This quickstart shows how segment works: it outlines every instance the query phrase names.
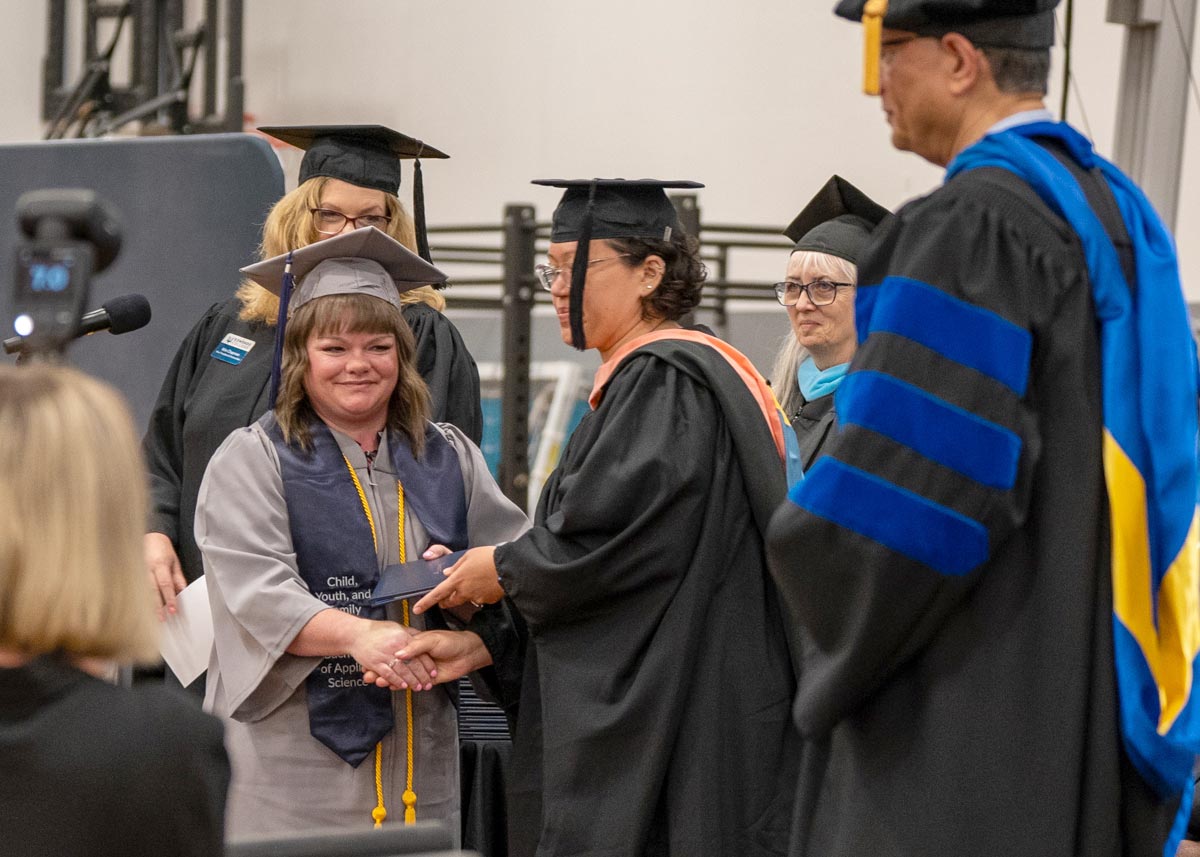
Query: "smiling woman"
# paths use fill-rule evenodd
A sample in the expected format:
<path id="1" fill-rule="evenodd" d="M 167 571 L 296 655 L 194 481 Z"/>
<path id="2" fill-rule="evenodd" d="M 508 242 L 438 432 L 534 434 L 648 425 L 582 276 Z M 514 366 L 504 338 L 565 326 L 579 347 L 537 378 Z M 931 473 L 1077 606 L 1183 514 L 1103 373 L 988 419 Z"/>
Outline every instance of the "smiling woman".
<path id="1" fill-rule="evenodd" d="M 397 308 L 385 301 L 341 293 L 303 303 L 288 322 L 284 346 L 284 367 L 276 415 L 287 436 L 308 444 L 307 426 L 313 415 L 373 451 L 377 442 L 376 434 L 388 425 L 403 431 L 417 452 L 422 448 L 423 422 L 429 414 L 428 392 L 414 368 L 414 341 Z"/>
<path id="2" fill-rule="evenodd" d="M 212 307 L 188 334 L 167 374 L 144 441 L 151 486 L 150 532 L 145 535 L 146 560 L 162 608 L 173 613 L 176 593 L 202 573 L 201 558 L 192 527 L 198 490 L 209 459 L 229 432 L 252 423 L 272 406 L 269 380 L 280 302 L 277 294 L 250 278 L 242 282 L 235 297 Z M 414 187 L 414 221 L 399 200 L 401 160 L 443 158 L 447 155 L 415 138 L 378 126 L 264 127 L 263 132 L 306 149 L 297 187 L 274 204 L 263 226 L 261 256 L 265 259 L 348 234 L 360 227 L 373 226 L 413 250 L 423 244 L 421 196 Z M 416 363 L 429 387 L 433 419 L 453 423 L 475 442 L 481 438 L 482 426 L 477 369 L 456 328 L 441 312 L 446 302 L 431 284 L 422 284 L 401 294 L 399 308 L 416 341 Z"/>
<path id="3" fill-rule="evenodd" d="M 255 423 L 230 435 L 213 456 L 200 489 L 195 531 L 203 556 L 215 629 L 206 706 L 226 719 L 234 772 L 228 829 L 233 836 L 290 832 L 311 827 L 346 827 L 443 818 L 458 828 L 457 723 L 451 694 L 431 684 L 437 673 L 428 657 L 400 662 L 395 653 L 426 625 L 426 617 L 411 617 L 405 601 L 381 607 L 365 606 L 385 567 L 415 559 L 435 544 L 454 550 L 518 537 L 528 525 L 524 515 L 501 494 L 476 447 L 454 426 L 429 422 L 430 396 L 415 364 L 414 338 L 401 311 L 400 292 L 445 276 L 379 231 L 369 227 L 330 238 L 244 270 L 265 288 L 278 288 L 285 266 L 300 280 L 283 325 L 277 407 Z"/>
<path id="4" fill-rule="evenodd" d="M 834 408 L 834 394 L 846 373 L 857 346 L 855 307 L 858 258 L 873 230 L 889 213 L 840 176 L 832 176 L 784 232 L 796 242 L 788 262 L 785 280 L 775 285 L 776 296 L 787 312 L 791 327 L 780 347 L 772 373 L 772 386 L 797 435 L 803 467 L 808 470 L 836 429 L 837 417 Z"/>
<path id="5" fill-rule="evenodd" d="M 307 345 L 309 368 L 305 383 L 317 415 L 325 422 L 351 435 L 386 417 L 388 394 L 396 385 L 397 370 L 395 341 L 389 336 L 372 334 L 368 332 L 343 332 L 313 338 Z"/>

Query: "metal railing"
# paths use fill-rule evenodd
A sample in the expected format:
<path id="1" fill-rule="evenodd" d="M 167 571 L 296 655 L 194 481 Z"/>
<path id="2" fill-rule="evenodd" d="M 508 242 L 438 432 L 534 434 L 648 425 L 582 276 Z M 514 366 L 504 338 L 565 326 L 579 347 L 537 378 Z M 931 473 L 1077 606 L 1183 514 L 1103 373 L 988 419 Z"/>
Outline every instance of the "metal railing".
<path id="1" fill-rule="evenodd" d="M 462 272 L 450 276 L 450 285 L 463 288 L 449 297 L 455 308 L 499 311 L 502 323 L 501 438 L 499 484 L 509 498 L 524 507 L 529 481 L 528 458 L 532 311 L 537 304 L 550 304 L 550 294 L 537 287 L 532 266 L 549 244 L 550 224 L 537 221 L 534 207 L 525 203 L 505 206 L 501 223 L 428 227 L 432 255 L 436 264 Z M 782 253 L 792 245 L 776 227 L 703 223 L 694 195 L 672 197 L 684 225 L 700 237 L 701 257 L 710 270 L 699 308 L 712 313 L 714 329 L 718 336 L 727 337 L 731 301 L 776 301 L 769 281 L 731 278 L 735 252 L 750 250 Z"/>

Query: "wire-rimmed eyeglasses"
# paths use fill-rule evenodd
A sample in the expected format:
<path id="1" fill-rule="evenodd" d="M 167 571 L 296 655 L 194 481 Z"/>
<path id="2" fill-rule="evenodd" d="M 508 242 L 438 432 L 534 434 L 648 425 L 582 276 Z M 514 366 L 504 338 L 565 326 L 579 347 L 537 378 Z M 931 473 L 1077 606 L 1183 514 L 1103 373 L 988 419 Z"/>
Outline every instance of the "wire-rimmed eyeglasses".
<path id="1" fill-rule="evenodd" d="M 544 264 L 535 265 L 534 271 L 539 283 L 543 289 L 550 291 L 554 283 L 560 275 L 564 277 L 564 283 L 569 286 L 571 279 L 571 267 L 559 268 Z M 587 267 L 597 264 L 633 255 L 629 253 L 622 253 L 613 256 L 587 261 Z"/>
<path id="2" fill-rule="evenodd" d="M 391 221 L 391 217 L 377 214 L 367 214 L 351 217 L 333 210 L 321 208 L 314 208 L 309 210 L 313 214 L 314 227 L 319 233 L 328 235 L 337 234 L 343 230 L 347 222 L 351 223 L 355 229 L 363 227 L 371 226 L 385 231 Z"/>
<path id="3" fill-rule="evenodd" d="M 834 303 L 839 288 L 851 288 L 855 285 L 851 283 L 834 282 L 827 280 L 816 280 L 806 284 L 789 281 L 780 282 L 773 285 L 778 302 L 785 307 L 794 306 L 798 303 L 802 292 L 807 294 L 809 299 L 814 306 L 826 306 Z"/>

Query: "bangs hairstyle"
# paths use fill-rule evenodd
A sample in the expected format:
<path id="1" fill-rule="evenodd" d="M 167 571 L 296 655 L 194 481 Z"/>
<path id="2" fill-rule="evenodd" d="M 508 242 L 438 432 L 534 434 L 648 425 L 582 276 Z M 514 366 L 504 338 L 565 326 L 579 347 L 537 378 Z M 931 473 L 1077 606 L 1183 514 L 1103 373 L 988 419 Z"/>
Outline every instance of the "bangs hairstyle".
<path id="1" fill-rule="evenodd" d="M 797 376 L 798 367 L 808 355 L 808 351 L 799 343 L 789 324 L 789 329 L 781 341 L 771 373 L 771 386 L 786 415 L 791 419 L 804 403 L 800 392 Z M 838 282 L 857 283 L 857 265 L 840 257 L 816 251 L 798 250 L 789 255 L 789 267 L 798 256 L 801 270 L 814 272 L 814 278 L 821 277 Z M 836 300 L 843 300 L 840 293 Z"/>
<path id="2" fill-rule="evenodd" d="M 320 206 L 323 190 L 330 177 L 318 176 L 308 180 L 281 198 L 271 209 L 264 224 L 262 242 L 259 249 L 260 261 L 315 243 L 321 236 L 315 229 L 311 210 Z M 265 323 L 273 326 L 277 321 L 279 297 L 251 280 L 243 280 L 236 295 L 243 305 L 238 316 L 244 321 Z M 387 216 L 392 218 L 385 232 L 409 249 L 416 253 L 415 225 L 395 194 L 379 191 L 383 197 Z M 440 312 L 445 309 L 446 301 L 433 286 L 423 286 L 400 295 L 401 303 L 425 303 Z"/>
<path id="3" fill-rule="evenodd" d="M 307 346 L 311 338 L 334 334 L 358 333 L 391 334 L 396 342 L 399 372 L 396 386 L 388 402 L 387 429 L 405 436 L 414 455 L 419 458 L 423 452 L 425 427 L 431 411 L 428 388 L 415 367 L 415 345 L 413 336 L 399 309 L 379 298 L 360 294 L 337 294 L 314 299 L 302 305 L 287 322 L 284 342 L 281 379 L 275 415 L 286 442 L 307 451 L 311 450 L 310 423 L 318 418 L 310 403 L 304 383 L 309 367 Z"/>
<path id="4" fill-rule="evenodd" d="M 158 661 L 158 628 L 152 591 L 147 582 L 142 546 L 147 517 L 145 468 L 129 411 L 118 393 L 106 384 L 69 368 L 35 365 L 27 367 L 0 366 L 0 492 L 6 506 L 0 517 L 0 646 L 31 656 L 59 652 L 74 656 L 148 663 Z"/>

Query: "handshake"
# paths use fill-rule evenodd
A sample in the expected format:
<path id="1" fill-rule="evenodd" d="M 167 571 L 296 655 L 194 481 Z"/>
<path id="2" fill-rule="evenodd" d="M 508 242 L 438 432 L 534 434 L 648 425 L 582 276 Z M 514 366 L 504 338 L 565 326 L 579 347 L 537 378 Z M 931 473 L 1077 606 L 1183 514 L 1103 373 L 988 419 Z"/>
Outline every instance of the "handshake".
<path id="1" fill-rule="evenodd" d="M 353 654 L 363 668 L 363 678 L 366 683 L 395 690 L 430 690 L 434 685 L 456 680 L 466 674 L 492 664 L 491 656 L 478 635 L 470 631 L 430 630 L 420 631 L 390 622 L 372 622 L 367 637 Z M 493 556 L 495 547 L 480 547 L 469 550 L 453 565 L 444 571 L 445 580 L 421 598 L 412 608 L 417 615 L 435 606 L 454 612 L 464 619 L 470 617 L 457 612 L 467 604 L 472 611 L 485 604 L 498 602 L 505 594 L 499 584 Z M 444 545 L 433 545 L 422 554 L 422 559 L 431 560 L 451 553 Z"/>

